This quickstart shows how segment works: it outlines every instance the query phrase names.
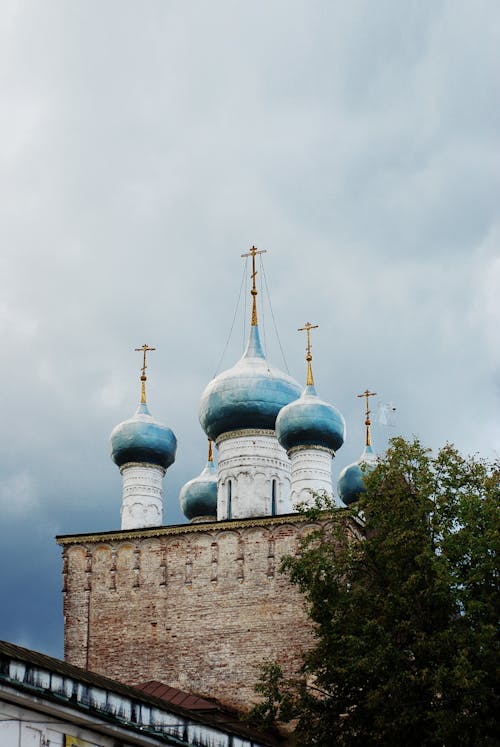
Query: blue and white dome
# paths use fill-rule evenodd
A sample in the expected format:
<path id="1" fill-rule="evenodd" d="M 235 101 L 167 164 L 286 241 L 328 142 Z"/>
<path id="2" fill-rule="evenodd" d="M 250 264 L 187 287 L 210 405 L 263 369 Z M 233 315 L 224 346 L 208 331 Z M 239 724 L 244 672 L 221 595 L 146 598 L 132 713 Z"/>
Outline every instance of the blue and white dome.
<path id="1" fill-rule="evenodd" d="M 371 445 L 367 445 L 363 453 L 358 461 L 344 468 L 339 477 L 337 487 L 339 496 L 345 505 L 350 505 L 358 500 L 361 494 L 366 491 L 364 480 L 364 476 L 376 466 L 377 457 Z"/>
<path id="2" fill-rule="evenodd" d="M 297 382 L 286 374 L 270 366 L 265 357 L 261 343 L 257 325 L 252 325 L 248 345 L 243 357 L 230 369 L 221 373 L 209 383 L 202 395 L 200 404 L 199 417 L 201 425 L 208 437 L 215 441 L 222 433 L 243 429 L 275 429 L 276 419 L 281 409 L 300 396 L 300 388 Z"/>
<path id="3" fill-rule="evenodd" d="M 298 446 L 324 447 L 335 452 L 344 444 L 345 434 L 345 420 L 337 409 L 319 398 L 313 384 L 309 384 L 304 390 L 300 398 L 286 406 L 280 411 L 276 423 L 276 435 L 282 447 L 288 451 Z"/>
<path id="4" fill-rule="evenodd" d="M 118 424 L 111 433 L 110 442 L 111 458 L 120 467 L 125 464 L 133 462 L 153 464 L 167 469 L 175 460 L 177 441 L 175 436 L 171 429 L 153 419 L 148 409 L 146 402 L 141 402 L 135 414 L 129 419 Z"/>
<path id="5" fill-rule="evenodd" d="M 194 521 L 207 517 L 213 518 L 217 518 L 217 470 L 212 458 L 210 449 L 207 463 L 200 475 L 186 483 L 181 489 L 179 499 L 182 511 L 189 520 Z"/>

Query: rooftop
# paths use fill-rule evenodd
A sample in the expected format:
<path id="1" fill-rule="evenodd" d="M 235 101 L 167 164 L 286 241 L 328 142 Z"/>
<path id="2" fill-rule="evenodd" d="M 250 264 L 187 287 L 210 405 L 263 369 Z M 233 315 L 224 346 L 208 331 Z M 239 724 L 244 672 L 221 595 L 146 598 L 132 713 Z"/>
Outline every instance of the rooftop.
<path id="1" fill-rule="evenodd" d="M 11 690 L 34 696 L 39 707 L 43 701 L 89 714 L 108 724 L 114 724 L 136 733 L 157 739 L 159 743 L 184 746 L 211 747 L 215 744 L 225 747 L 274 747 L 284 743 L 276 734 L 262 734 L 238 719 L 238 714 L 222 708 L 215 702 L 181 691 L 158 682 L 150 682 L 138 687 L 131 687 L 35 651 L 0 640 L 0 693 L 5 700 Z"/>

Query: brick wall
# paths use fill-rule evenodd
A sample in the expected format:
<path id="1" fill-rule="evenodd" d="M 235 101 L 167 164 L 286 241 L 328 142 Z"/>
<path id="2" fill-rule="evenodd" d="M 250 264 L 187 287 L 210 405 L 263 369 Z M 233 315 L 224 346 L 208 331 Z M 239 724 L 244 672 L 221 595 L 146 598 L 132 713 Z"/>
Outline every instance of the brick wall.
<path id="1" fill-rule="evenodd" d="M 109 534 L 57 538 L 63 546 L 65 657 L 68 662 L 130 684 L 137 684 L 154 679 L 185 690 L 216 698 L 230 706 L 246 706 L 256 698 L 253 689 L 263 660 L 277 659 L 288 673 L 293 671 L 303 650 L 311 643 L 311 628 L 299 593 L 278 570 L 282 555 L 297 552 L 301 535 L 314 528 L 300 517 L 292 516 L 118 532 Z"/>

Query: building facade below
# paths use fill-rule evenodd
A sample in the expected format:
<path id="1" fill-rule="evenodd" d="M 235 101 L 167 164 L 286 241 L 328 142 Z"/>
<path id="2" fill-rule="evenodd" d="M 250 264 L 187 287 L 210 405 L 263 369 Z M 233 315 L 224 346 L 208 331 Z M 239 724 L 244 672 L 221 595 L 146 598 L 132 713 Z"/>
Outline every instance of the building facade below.
<path id="1" fill-rule="evenodd" d="M 301 654 L 313 641 L 311 622 L 307 616 L 302 596 L 278 570 L 283 555 L 298 553 L 301 537 L 320 526 L 308 522 L 299 514 L 286 516 L 195 524 L 98 534 L 57 537 L 63 548 L 63 583 L 66 661 L 132 685 L 155 679 L 181 689 L 214 698 L 227 706 L 246 709 L 257 700 L 254 689 L 263 661 L 277 660 L 288 674 L 295 672 L 300 663 Z"/>

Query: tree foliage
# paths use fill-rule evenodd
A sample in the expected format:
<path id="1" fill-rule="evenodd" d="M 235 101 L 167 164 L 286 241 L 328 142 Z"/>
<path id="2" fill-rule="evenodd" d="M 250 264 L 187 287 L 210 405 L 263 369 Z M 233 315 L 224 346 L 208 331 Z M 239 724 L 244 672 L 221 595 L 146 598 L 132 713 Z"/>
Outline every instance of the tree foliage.
<path id="1" fill-rule="evenodd" d="M 498 564 L 499 465 L 464 457 L 448 444 L 435 457 L 416 440 L 409 443 L 397 437 L 373 471 L 365 476 L 366 491 L 353 509 L 337 509 L 318 497 L 316 509 L 306 511 L 313 520 L 325 516 L 324 509 L 330 510 L 327 528 L 305 537 L 300 555 L 283 559 L 282 569 L 303 592 L 316 635 L 314 647 L 304 656 L 302 669 L 293 680 L 285 679 L 279 666 L 272 662 L 264 668 L 257 690 L 263 698 L 252 714 L 262 722 L 291 722 L 299 745 L 497 745 L 496 716 L 500 706 L 496 675 L 499 619 Z M 350 530 L 354 523 L 363 527 L 364 540 L 355 540 Z"/>

